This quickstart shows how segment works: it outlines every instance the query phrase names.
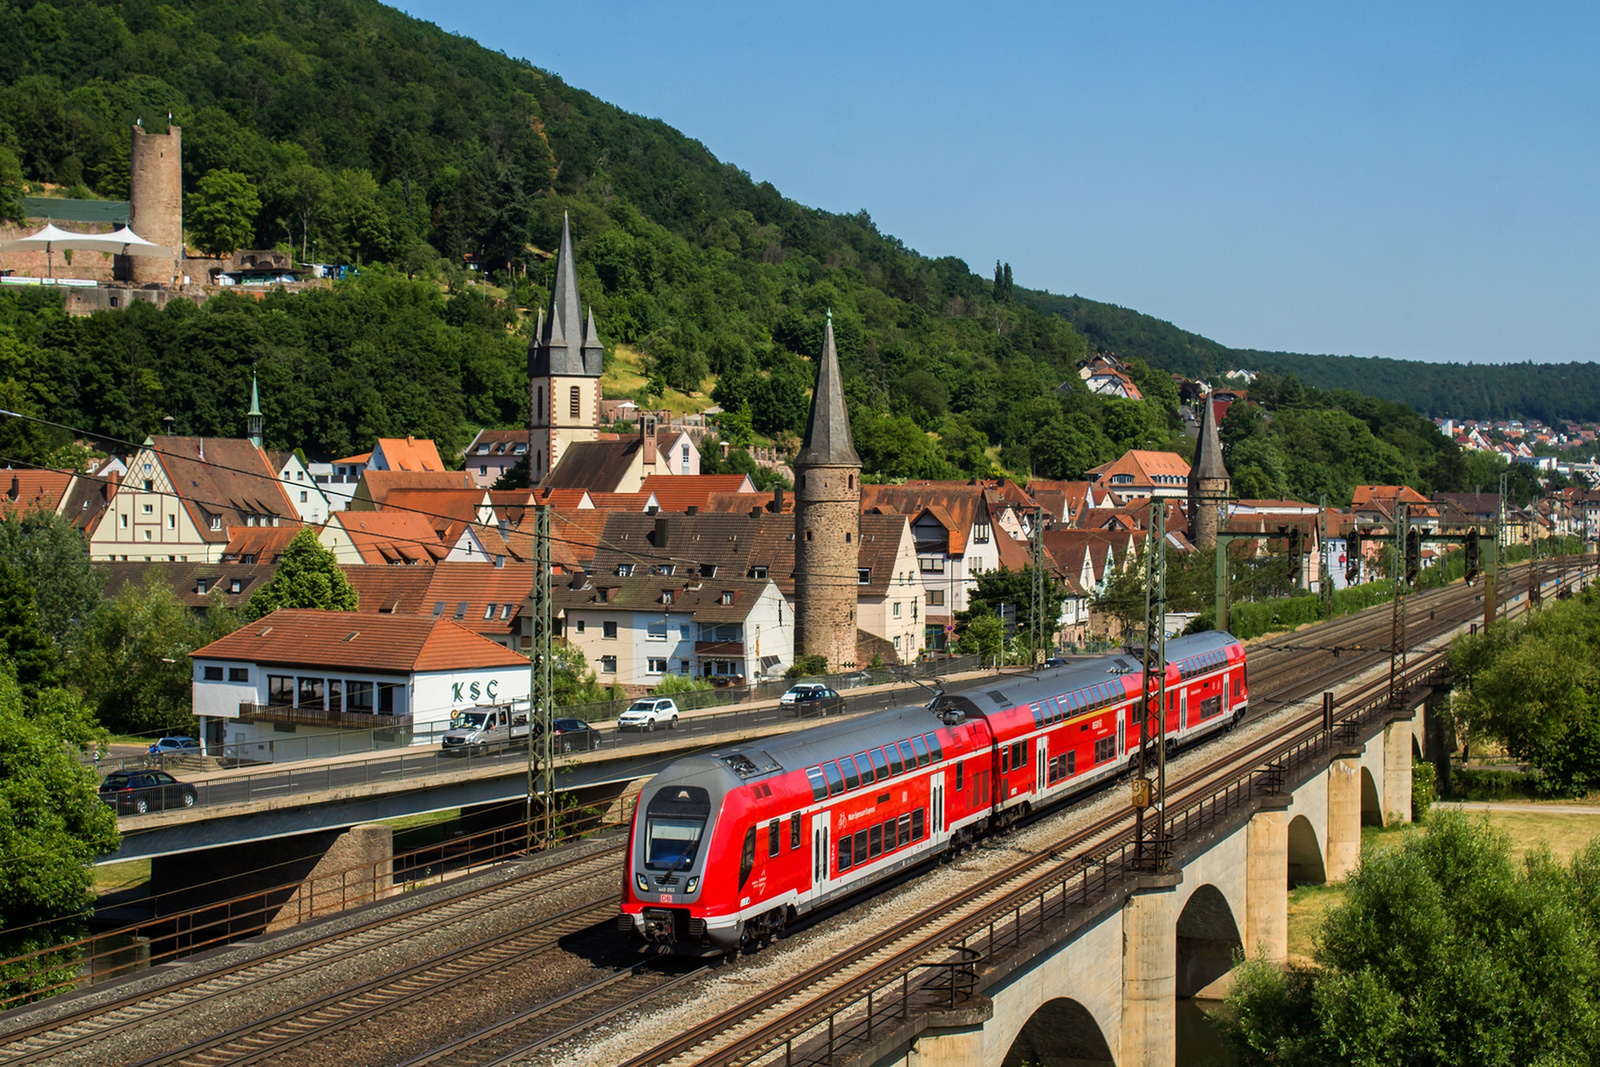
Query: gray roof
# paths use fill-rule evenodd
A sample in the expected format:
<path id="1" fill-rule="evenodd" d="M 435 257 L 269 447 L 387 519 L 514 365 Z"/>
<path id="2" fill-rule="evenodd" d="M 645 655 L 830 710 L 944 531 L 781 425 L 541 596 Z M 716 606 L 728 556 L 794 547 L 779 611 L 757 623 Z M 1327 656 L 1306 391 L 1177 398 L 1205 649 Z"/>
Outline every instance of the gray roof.
<path id="1" fill-rule="evenodd" d="M 826 327 L 823 350 L 819 359 L 815 386 L 804 441 L 794 465 L 795 469 L 813 466 L 861 466 L 861 461 L 854 447 L 839 365 L 830 313 Z"/>
<path id="2" fill-rule="evenodd" d="M 571 442 L 562 452 L 561 457 L 540 483 L 540 488 L 580 488 L 595 492 L 616 492 L 631 469 L 636 454 L 642 447 L 642 441 L 637 436 L 613 440 Z"/>
<path id="3" fill-rule="evenodd" d="M 565 376 L 570 377 L 599 377 L 602 372 L 603 352 L 591 307 L 586 324 L 582 315 L 569 222 L 564 216 L 555 280 L 548 311 L 541 314 L 537 328 L 528 348 L 529 377 Z"/>
<path id="4" fill-rule="evenodd" d="M 1195 461 L 1190 474 L 1191 484 L 1214 479 L 1228 480 L 1228 473 L 1224 463 L 1211 394 L 1207 393 L 1201 402 L 1202 410 Z"/>

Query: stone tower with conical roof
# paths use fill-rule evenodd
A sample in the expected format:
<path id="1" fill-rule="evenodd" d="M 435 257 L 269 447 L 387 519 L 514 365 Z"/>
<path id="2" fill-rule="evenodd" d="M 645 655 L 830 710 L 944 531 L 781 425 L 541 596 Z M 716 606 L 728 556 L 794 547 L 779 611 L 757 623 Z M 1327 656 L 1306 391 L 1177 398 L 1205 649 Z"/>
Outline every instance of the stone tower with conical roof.
<path id="1" fill-rule="evenodd" d="M 603 352 L 592 308 L 585 321 L 580 303 L 569 221 L 564 217 L 555 275 L 548 311 L 541 312 L 535 333 L 528 346 L 528 371 L 530 379 L 529 460 L 529 483 L 536 486 L 557 462 L 568 444 L 578 441 L 592 441 L 598 439 Z"/>
<path id="2" fill-rule="evenodd" d="M 795 463 L 795 656 L 826 656 L 830 673 L 856 666 L 857 604 L 861 462 L 853 444 L 830 312 L 826 327 L 804 441 Z"/>
<path id="3" fill-rule="evenodd" d="M 1231 481 L 1224 463 L 1211 393 L 1207 392 L 1201 399 L 1201 416 L 1194 463 L 1191 468 L 1188 480 L 1188 516 L 1191 541 L 1202 550 L 1216 548 L 1220 522 L 1219 508 L 1226 504 L 1231 488 Z"/>
<path id="4" fill-rule="evenodd" d="M 257 377 L 252 373 L 251 406 L 247 416 L 248 440 L 258 448 L 263 447 L 263 418 L 259 405 Z"/>

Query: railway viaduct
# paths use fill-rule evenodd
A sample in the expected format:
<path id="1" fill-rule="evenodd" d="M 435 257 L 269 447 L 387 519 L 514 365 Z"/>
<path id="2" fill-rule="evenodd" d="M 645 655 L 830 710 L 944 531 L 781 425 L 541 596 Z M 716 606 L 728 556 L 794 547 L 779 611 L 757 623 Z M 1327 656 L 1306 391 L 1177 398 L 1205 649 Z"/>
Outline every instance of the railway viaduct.
<path id="1" fill-rule="evenodd" d="M 1176 1005 L 1229 972 L 1236 952 L 1280 963 L 1287 958 L 1287 889 L 1291 883 L 1342 881 L 1359 862 L 1361 825 L 1411 821 L 1412 756 L 1421 749 L 1427 711 L 1446 695 L 1446 682 L 1435 674 L 1397 706 L 1373 705 L 1282 760 L 1279 767 L 1257 768 L 1247 780 L 1247 797 L 1194 833 L 1179 834 L 1166 870 L 1123 877 L 1098 900 L 1020 933 L 1010 945 L 984 952 L 972 996 L 961 1007 L 931 1011 L 878 1030 L 879 1040 L 855 1043 L 853 1062 L 888 1067 L 1023 1062 L 1169 1067 L 1175 1062 Z"/>

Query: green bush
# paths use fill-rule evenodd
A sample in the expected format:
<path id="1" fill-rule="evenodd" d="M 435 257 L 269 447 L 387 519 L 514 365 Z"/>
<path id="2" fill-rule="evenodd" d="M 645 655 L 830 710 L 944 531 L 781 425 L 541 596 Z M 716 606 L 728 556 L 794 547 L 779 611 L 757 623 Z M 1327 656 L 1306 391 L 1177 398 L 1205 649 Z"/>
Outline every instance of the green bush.
<path id="1" fill-rule="evenodd" d="M 1511 797 L 1533 797 L 1537 795 L 1533 775 L 1525 772 L 1479 769 L 1457 768 L 1452 770 L 1450 778 L 1450 795 L 1453 799 L 1468 800 L 1496 800 Z"/>
<path id="2" fill-rule="evenodd" d="M 1420 822 L 1425 820 L 1430 809 L 1437 798 L 1437 779 L 1436 770 L 1432 763 L 1414 758 L 1412 768 L 1412 821 Z"/>

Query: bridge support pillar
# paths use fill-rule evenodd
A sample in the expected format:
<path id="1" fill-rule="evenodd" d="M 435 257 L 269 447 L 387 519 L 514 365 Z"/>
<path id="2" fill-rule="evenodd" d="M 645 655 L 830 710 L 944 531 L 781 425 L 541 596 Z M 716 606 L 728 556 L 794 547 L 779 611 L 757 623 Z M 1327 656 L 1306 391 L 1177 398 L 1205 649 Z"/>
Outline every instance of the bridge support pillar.
<path id="1" fill-rule="evenodd" d="M 1268 962 L 1281 964 L 1287 960 L 1288 823 L 1285 810 L 1261 810 L 1251 818 L 1247 828 L 1246 890 L 1246 927 L 1243 946 L 1246 957 L 1264 957 Z M 1288 798 L 1283 798 L 1283 808 L 1287 808 Z"/>
<path id="2" fill-rule="evenodd" d="M 1357 758 L 1338 758 L 1330 763 L 1327 780 L 1326 877 L 1329 882 L 1343 882 L 1356 867 L 1360 858 L 1361 792 L 1361 767 Z"/>
<path id="3" fill-rule="evenodd" d="M 1115 1061 L 1123 1067 L 1170 1067 L 1175 1061 L 1177 950 L 1177 886 L 1181 880 L 1181 874 L 1164 874 L 1147 877 L 1123 905 L 1123 1007 L 1119 1054 Z"/>
<path id="4" fill-rule="evenodd" d="M 1435 767 L 1435 778 L 1438 794 L 1443 795 L 1450 792 L 1451 771 L 1451 759 L 1456 747 L 1455 733 L 1449 720 L 1450 693 L 1448 689 L 1436 688 L 1431 690 L 1424 704 L 1424 758 Z"/>
<path id="5" fill-rule="evenodd" d="M 1408 719 L 1388 723 L 1384 729 L 1384 758 L 1383 809 L 1385 825 L 1412 822 L 1412 761 L 1413 729 Z"/>

